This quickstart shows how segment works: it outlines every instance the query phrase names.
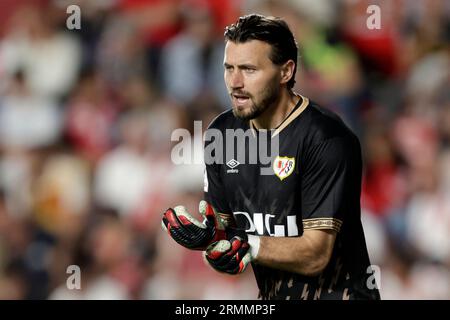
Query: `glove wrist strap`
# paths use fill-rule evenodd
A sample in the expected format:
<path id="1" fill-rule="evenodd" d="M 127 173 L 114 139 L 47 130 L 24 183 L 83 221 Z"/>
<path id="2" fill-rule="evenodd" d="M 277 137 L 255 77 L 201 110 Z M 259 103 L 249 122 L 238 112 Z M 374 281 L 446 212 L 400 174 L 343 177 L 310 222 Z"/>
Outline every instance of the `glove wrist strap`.
<path id="1" fill-rule="evenodd" d="M 260 247 L 260 237 L 258 236 L 252 235 L 248 235 L 248 242 L 250 246 L 250 253 L 253 259 L 255 259 L 258 255 Z"/>

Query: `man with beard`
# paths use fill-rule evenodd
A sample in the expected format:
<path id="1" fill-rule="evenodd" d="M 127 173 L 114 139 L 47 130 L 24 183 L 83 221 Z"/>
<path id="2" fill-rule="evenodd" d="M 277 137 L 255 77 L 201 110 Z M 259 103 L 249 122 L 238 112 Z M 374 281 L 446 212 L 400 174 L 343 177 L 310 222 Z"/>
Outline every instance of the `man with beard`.
<path id="1" fill-rule="evenodd" d="M 253 132 L 241 151 L 247 160 L 252 149 L 249 145 L 269 136 L 267 144 L 278 138 L 278 154 L 271 159 L 271 164 L 240 162 L 233 158 L 222 163 L 206 157 L 205 200 L 200 203 L 200 212 L 205 218 L 203 222 L 198 221 L 182 206 L 168 209 L 163 215 L 162 224 L 172 238 L 186 248 L 204 251 L 205 260 L 217 271 L 232 274 L 240 274 L 251 263 L 262 299 L 379 299 L 379 293 L 373 277 L 360 216 L 360 202 L 362 163 L 359 140 L 337 115 L 315 104 L 305 97 L 293 91 L 297 62 L 297 44 L 288 26 L 282 19 L 253 14 L 242 17 L 225 31 L 224 79 L 232 101 L 232 109 L 221 114 L 211 123 L 208 129 L 222 132 L 223 139 L 216 139 L 205 144 L 205 151 L 213 144 L 215 150 L 224 151 L 229 143 L 226 130 L 240 130 Z M 273 174 L 261 174 L 261 169 L 268 166 Z"/>

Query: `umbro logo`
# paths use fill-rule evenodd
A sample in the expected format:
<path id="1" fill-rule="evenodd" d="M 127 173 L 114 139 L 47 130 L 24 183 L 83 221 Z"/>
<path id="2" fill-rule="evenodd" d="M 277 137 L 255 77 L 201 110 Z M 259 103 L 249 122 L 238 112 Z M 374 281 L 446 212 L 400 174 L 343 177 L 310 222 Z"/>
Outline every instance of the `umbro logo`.
<path id="1" fill-rule="evenodd" d="M 239 165 L 240 164 L 237 160 L 233 159 L 231 159 L 231 160 L 227 162 L 227 166 L 232 169 L 233 169 Z"/>
<path id="2" fill-rule="evenodd" d="M 227 173 L 238 173 L 239 171 L 239 170 L 234 168 L 241 164 L 236 160 L 234 159 L 230 159 L 226 164 L 230 169 L 227 170 Z"/>

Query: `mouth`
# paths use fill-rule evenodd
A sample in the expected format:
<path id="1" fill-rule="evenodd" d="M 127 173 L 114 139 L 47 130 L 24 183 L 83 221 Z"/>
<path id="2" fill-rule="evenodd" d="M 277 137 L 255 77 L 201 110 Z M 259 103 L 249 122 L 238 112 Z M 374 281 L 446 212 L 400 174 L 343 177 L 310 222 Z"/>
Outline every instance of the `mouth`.
<path id="1" fill-rule="evenodd" d="M 249 96 L 241 94 L 232 94 L 233 99 L 237 105 L 242 105 L 246 103 L 250 98 Z"/>

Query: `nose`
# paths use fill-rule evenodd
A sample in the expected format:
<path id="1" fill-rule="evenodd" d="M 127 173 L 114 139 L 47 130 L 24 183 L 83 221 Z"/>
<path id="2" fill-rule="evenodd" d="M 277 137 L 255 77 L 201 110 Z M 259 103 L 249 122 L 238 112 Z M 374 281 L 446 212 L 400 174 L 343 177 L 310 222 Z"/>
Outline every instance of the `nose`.
<path id="1" fill-rule="evenodd" d="M 238 70 L 234 70 L 229 76 L 229 84 L 231 88 L 231 89 L 235 90 L 236 89 L 240 89 L 244 87 L 244 83 L 242 73 Z"/>

